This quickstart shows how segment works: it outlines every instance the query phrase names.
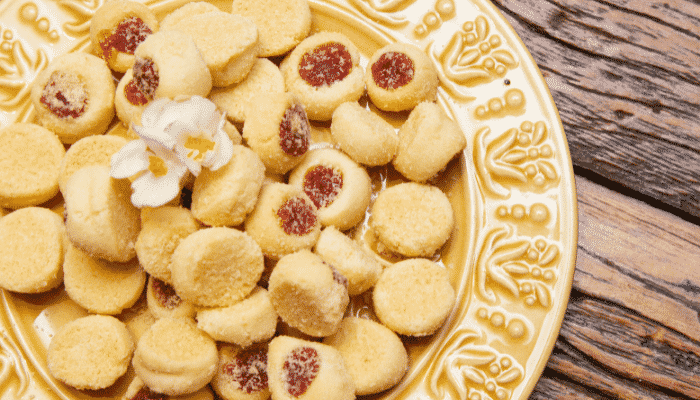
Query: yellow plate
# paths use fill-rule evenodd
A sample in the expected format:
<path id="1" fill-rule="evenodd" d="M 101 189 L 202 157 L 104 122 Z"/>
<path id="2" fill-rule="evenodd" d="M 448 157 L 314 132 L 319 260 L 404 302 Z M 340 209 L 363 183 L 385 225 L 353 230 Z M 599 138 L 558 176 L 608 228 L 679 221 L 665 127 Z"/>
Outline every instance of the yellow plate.
<path id="1" fill-rule="evenodd" d="M 576 193 L 566 138 L 555 106 L 539 70 L 521 41 L 500 13 L 486 0 L 310 0 L 315 29 L 345 32 L 361 49 L 364 65 L 375 50 L 392 41 L 411 42 L 426 50 L 440 74 L 439 103 L 461 126 L 468 140 L 467 150 L 442 173 L 439 186 L 449 195 L 458 220 L 455 233 L 438 260 L 447 267 L 460 300 L 445 326 L 434 335 L 423 339 L 404 339 L 411 355 L 411 369 L 397 387 L 377 397 L 388 398 L 526 400 L 541 374 L 556 339 L 565 310 L 573 278 L 577 237 Z M 0 4 L 0 125 L 34 118 L 28 95 L 32 79 L 58 54 L 89 49 L 89 20 L 102 0 L 3 0 Z M 45 365 L 47 344 L 57 327 L 86 313 L 69 300 L 61 288 L 42 295 L 21 295 L 0 291 L 0 399 L 65 399 L 118 398 L 129 381 L 128 375 L 108 390 L 95 392 L 72 390 L 51 377 Z M 160 18 L 187 0 L 146 0 Z M 372 313 L 357 300 L 351 312 L 358 314 Z M 368 231 L 356 236 L 372 249 Z M 134 313 L 125 312 L 120 318 L 129 320 Z M 214 1 L 225 11 L 227 1 Z M 405 115 L 398 115 L 397 126 Z"/>

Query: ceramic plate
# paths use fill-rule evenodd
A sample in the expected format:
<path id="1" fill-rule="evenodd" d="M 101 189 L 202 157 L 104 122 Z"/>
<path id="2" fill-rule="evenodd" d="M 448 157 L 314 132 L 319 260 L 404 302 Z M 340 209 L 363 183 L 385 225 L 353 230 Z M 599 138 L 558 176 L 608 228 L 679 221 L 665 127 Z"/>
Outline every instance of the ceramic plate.
<path id="1" fill-rule="evenodd" d="M 556 339 L 568 300 L 573 275 L 577 240 L 577 212 L 573 174 L 565 136 L 554 104 L 539 70 L 515 32 L 490 2 L 482 0 L 310 0 L 316 30 L 342 31 L 357 44 L 363 55 L 364 67 L 373 52 L 391 41 L 410 42 L 423 48 L 437 68 L 440 77 L 439 104 L 459 123 L 468 140 L 467 150 L 432 182 L 448 193 L 458 220 L 454 235 L 435 259 L 447 268 L 459 300 L 446 324 L 435 335 L 420 339 L 405 339 L 412 366 L 400 385 L 376 398 L 517 400 L 527 398 L 541 374 Z M 103 0 L 3 0 L 0 4 L 0 125 L 34 118 L 28 95 L 32 80 L 53 58 L 62 53 L 89 49 L 89 19 Z M 2 291 L 0 310 L 0 399 L 65 399 L 118 398 L 131 378 L 126 376 L 110 389 L 96 392 L 74 390 L 53 379 L 46 369 L 46 348 L 56 328 L 86 313 L 58 289 L 42 295 L 20 295 Z M 160 18 L 187 1 L 179 0 L 146 0 Z M 371 250 L 375 250 L 370 231 L 360 227 L 353 236 Z M 355 300 L 350 312 L 373 317 L 361 298 Z M 386 170 L 372 170 L 379 184 L 390 184 L 394 176 Z M 136 308 L 119 316 L 129 323 L 139 313 Z M 406 115 L 394 114 L 386 116 L 398 127 Z M 226 11 L 226 1 L 214 2 Z M 377 254 L 385 264 L 393 261 Z M 328 128 L 318 124 L 316 131 Z"/>

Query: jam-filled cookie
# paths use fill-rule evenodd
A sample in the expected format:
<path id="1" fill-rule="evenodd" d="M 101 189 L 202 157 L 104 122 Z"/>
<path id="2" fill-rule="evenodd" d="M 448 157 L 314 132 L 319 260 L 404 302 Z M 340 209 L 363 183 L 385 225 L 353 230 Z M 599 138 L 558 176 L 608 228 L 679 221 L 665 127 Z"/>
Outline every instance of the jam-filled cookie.
<path id="1" fill-rule="evenodd" d="M 63 266 L 64 255 L 67 247 L 66 232 L 63 222 L 60 216 L 48 209 L 39 207 L 26 207 L 12 212 L 0 218 L 0 280 L 0 288 L 19 293 L 38 293 L 47 291 L 61 285 L 63 278 Z"/>
<path id="2" fill-rule="evenodd" d="M 355 317 L 348 317 L 343 320 L 339 329 L 335 334 L 324 339 L 323 343 L 337 349 L 342 355 L 356 388 L 356 395 L 364 395 L 375 394 L 395 386 L 407 372 L 409 360 L 406 349 L 398 335 L 383 325 L 372 320 Z"/>
<path id="3" fill-rule="evenodd" d="M 97 9 L 91 20 L 90 27 L 90 38 L 94 48 L 114 71 L 123 72 L 132 67 L 134 60 L 134 51 L 149 35 L 157 31 L 159 27 L 158 21 L 153 11 L 142 3 L 134 1 L 125 1 L 109 0 Z"/>
<path id="4" fill-rule="evenodd" d="M 430 185 L 410 182 L 395 185 L 380 192 L 373 205 L 369 225 L 380 242 L 393 252 L 409 257 L 430 257 L 450 238 L 454 225 L 454 216 L 451 204 L 446 195 L 438 188 Z"/>
<path id="5" fill-rule="evenodd" d="M 285 91 L 285 86 L 284 79 L 278 67 L 273 62 L 266 58 L 258 58 L 251 70 L 242 82 L 222 88 L 213 88 L 208 98 L 222 110 L 226 112 L 227 118 L 235 122 L 241 123 L 246 120 L 246 111 L 254 97 L 258 95 L 264 95 L 270 97 L 282 96 Z"/>
<path id="6" fill-rule="evenodd" d="M 85 136 L 102 134 L 106 131 L 114 116 L 114 98 L 115 86 L 111 71 L 105 61 L 93 55 L 77 52 L 63 54 L 53 60 L 36 78 L 32 83 L 31 98 L 40 124 L 56 134 L 63 143 L 70 144 Z"/>
<path id="7" fill-rule="evenodd" d="M 394 168 L 408 179 L 418 182 L 425 181 L 432 177 L 445 167 L 452 158 L 466 147 L 466 138 L 457 123 L 449 118 L 437 104 L 432 102 L 423 102 L 414 108 L 398 133 L 399 143 L 398 151 L 393 161 Z"/>
<path id="8" fill-rule="evenodd" d="M 271 96 L 267 95 L 257 96 L 253 99 L 247 113 L 242 135 L 251 149 L 256 152 L 265 165 L 268 172 L 284 174 L 300 163 L 309 148 L 311 130 L 305 109 L 296 96 L 287 93 L 281 96 Z"/>
<path id="9" fill-rule="evenodd" d="M 163 394 L 155 392 L 145 385 L 143 381 L 137 376 L 136 376 L 129 385 L 121 400 L 215 400 L 213 391 L 207 386 L 193 393 L 180 396 L 167 396 Z"/>
<path id="10" fill-rule="evenodd" d="M 340 105 L 333 114 L 330 130 L 333 141 L 356 162 L 368 166 L 377 166 L 384 165 L 392 161 L 398 149 L 399 140 L 392 125 L 377 114 L 361 106 L 356 102 L 347 102 Z"/>
<path id="11" fill-rule="evenodd" d="M 172 285 L 157 278 L 150 276 L 148 280 L 146 295 L 147 303 L 147 307 L 149 311 L 156 319 L 161 318 L 177 318 L 181 317 L 188 318 L 193 318 L 196 314 L 197 310 L 193 303 L 184 300 L 178 295 Z"/>
<path id="12" fill-rule="evenodd" d="M 134 352 L 134 343 L 130 333 L 123 322 L 111 316 L 97 315 L 90 315 L 70 322 L 61 327 L 52 338 L 48 348 L 47 357 L 47 366 L 53 377 L 77 389 L 90 389 L 94 390 L 106 388 L 115 383 L 117 379 L 125 374 Z"/>
<path id="13" fill-rule="evenodd" d="M 448 274 L 445 268 L 430 260 L 419 258 L 414 258 L 399 262 L 385 269 L 373 290 L 373 304 L 376 315 L 382 323 L 395 332 L 403 335 L 416 336 L 423 336 L 432 334 L 443 324 L 449 315 L 455 303 L 455 292 L 450 283 Z"/>
<path id="14" fill-rule="evenodd" d="M 259 246 L 249 234 L 232 228 L 222 227 L 213 227 L 200 230 L 183 239 L 173 253 L 171 269 L 172 283 L 177 293 L 184 299 L 198 305 L 212 307 L 229 306 L 243 299 L 250 294 L 261 277 L 264 267 L 263 254 Z"/>
<path id="15" fill-rule="evenodd" d="M 263 186 L 255 208 L 245 221 L 245 230 L 260 246 L 265 256 L 275 259 L 302 249 L 311 249 L 316 242 L 320 233 L 320 225 L 317 208 L 306 194 L 300 188 L 286 184 L 271 182 Z"/>
<path id="16" fill-rule="evenodd" d="M 337 331 L 349 301 L 346 278 L 330 265 L 325 263 L 320 257 L 308 250 L 303 250 L 285 256 L 280 259 L 270 275 L 268 288 L 274 308 L 284 322 L 306 334 L 316 337 L 327 336 Z"/>
<path id="17" fill-rule="evenodd" d="M 78 249 L 74 246 L 70 245 L 67 250 L 63 265 L 65 290 L 69 298 L 91 313 L 115 315 L 134 305 L 142 294 L 146 281 L 146 274 L 135 258 L 126 263 L 115 263 L 93 257 Z"/>
<path id="18" fill-rule="evenodd" d="M 359 64 L 360 58 L 359 50 L 345 35 L 335 32 L 320 32 L 307 38 L 299 44 L 281 64 L 280 69 L 284 77 L 287 90 L 297 95 L 306 109 L 309 118 L 313 120 L 330 120 L 334 110 L 341 104 L 348 101 L 357 101 L 364 92 L 364 71 Z"/>
<path id="19" fill-rule="evenodd" d="M 310 151 L 301 163 L 290 174 L 288 184 L 301 188 L 309 197 L 318 209 L 320 223 L 325 226 L 334 226 L 341 230 L 346 230 L 356 225 L 363 220 L 367 208 L 370 202 L 371 190 L 371 180 L 366 170 L 340 151 L 330 148 L 323 148 Z"/>
<path id="20" fill-rule="evenodd" d="M 270 398 L 267 371 L 268 349 L 267 345 L 258 345 L 244 349 L 238 346 L 224 344 L 219 347 L 219 363 L 217 372 L 211 383 L 212 388 L 222 400 L 266 400 Z"/>
<path id="21" fill-rule="evenodd" d="M 96 165 L 111 166 L 111 156 L 120 150 L 128 141 L 121 137 L 113 135 L 98 135 L 85 137 L 72 144 L 66 152 L 59 169 L 58 184 L 62 192 L 65 191 L 68 180 L 75 172 L 84 167 L 90 165 Z"/>
<path id="22" fill-rule="evenodd" d="M 336 349 L 321 343 L 299 339 L 287 336 L 279 336 L 270 341 L 268 355 L 268 380 L 273 399 L 279 400 L 290 400 L 294 399 L 305 400 L 317 399 L 336 400 L 346 400 L 355 399 L 355 387 L 342 356 Z"/>
<path id="23" fill-rule="evenodd" d="M 248 0 L 233 0 L 231 4 L 231 14 L 244 16 L 251 19 L 259 29 L 260 57 L 282 56 L 307 37 L 311 29 L 311 11 L 307 0 L 260 0 L 252 2 Z"/>
<path id="24" fill-rule="evenodd" d="M 114 101 L 116 114 L 118 118 L 127 128 L 132 124 L 141 125 L 141 116 L 144 110 L 150 101 L 141 90 L 133 78 L 133 69 L 129 68 L 118 82 L 115 93 Z"/>
<path id="25" fill-rule="evenodd" d="M 385 46 L 374 53 L 365 72 L 365 80 L 368 94 L 373 104 L 383 111 L 399 111 L 410 110 L 423 101 L 432 101 L 436 99 L 438 83 L 438 77 L 437 72 L 428 56 L 417 46 L 410 44 L 397 42 Z"/>
<path id="26" fill-rule="evenodd" d="M 55 134 L 47 129 L 35 124 L 27 123 L 14 123 L 0 129 L 0 207 L 15 208 L 38 205 L 53 198 L 58 192 L 59 186 L 59 168 L 66 152 L 64 147 Z"/>

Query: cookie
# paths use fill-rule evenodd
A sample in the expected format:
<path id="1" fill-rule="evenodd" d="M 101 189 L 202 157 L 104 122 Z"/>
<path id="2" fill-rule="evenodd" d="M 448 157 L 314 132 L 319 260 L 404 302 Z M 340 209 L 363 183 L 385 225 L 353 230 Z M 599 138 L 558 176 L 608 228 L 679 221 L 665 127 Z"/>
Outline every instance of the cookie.
<path id="1" fill-rule="evenodd" d="M 69 298 L 85 309 L 92 313 L 99 314 L 116 315 L 135 304 L 142 294 L 146 281 L 146 274 L 135 258 L 126 263 L 116 263 L 93 257 L 78 249 L 70 244 L 66 252 L 63 265 L 65 290 Z"/>
<path id="2" fill-rule="evenodd" d="M 117 72 L 124 72 L 132 66 L 134 61 L 134 52 L 138 45 L 144 41 L 147 36 L 158 30 L 159 24 L 155 14 L 145 4 L 134 1 L 123 1 L 109 0 L 97 9 L 91 19 L 89 35 L 94 49 L 107 63 L 111 69 Z"/>
<path id="3" fill-rule="evenodd" d="M 148 280 L 146 295 L 147 303 L 147 307 L 149 311 L 156 319 L 161 318 L 177 318 L 181 317 L 188 318 L 192 318 L 196 315 L 197 309 L 193 304 L 182 299 L 176 292 L 173 286 L 151 275 Z"/>
<path id="4" fill-rule="evenodd" d="M 58 183 L 60 189 L 64 193 L 68 181 L 72 174 L 83 167 L 90 165 L 96 165 L 111 166 L 111 156 L 120 150 L 123 146 L 127 144 L 129 140 L 113 135 L 100 135 L 96 136 L 88 136 L 77 141 L 67 150 L 59 168 Z"/>
<path id="5" fill-rule="evenodd" d="M 129 68 L 124 74 L 119 81 L 116 88 L 114 100 L 116 114 L 118 118 L 127 128 L 133 124 L 140 125 L 143 112 L 150 101 L 144 94 L 136 84 L 136 82 L 133 78 L 133 69 Z"/>
<path id="6" fill-rule="evenodd" d="M 368 94 L 372 103 L 382 110 L 387 111 L 399 111 L 410 110 L 423 101 L 435 101 L 439 80 L 436 70 L 429 57 L 419 48 L 415 45 L 407 43 L 396 42 L 387 45 L 376 51 L 369 60 L 369 64 L 365 72 L 365 81 Z"/>
<path id="7" fill-rule="evenodd" d="M 94 390 L 106 388 L 115 383 L 118 378 L 125 374 L 134 352 L 134 343 L 131 336 L 124 323 L 111 316 L 91 315 L 70 322 L 61 327 L 52 338 L 47 351 L 47 366 L 53 377 L 77 389 L 90 389 Z"/>
<path id="8" fill-rule="evenodd" d="M 265 177 L 265 166 L 255 152 L 242 145 L 234 145 L 232 159 L 224 166 L 214 171 L 205 168 L 195 180 L 192 192 L 191 210 L 194 217 L 203 223 L 210 226 L 235 226 L 240 225 L 254 208 Z"/>
<path id="9" fill-rule="evenodd" d="M 222 400 L 266 400 L 270 398 L 267 373 L 267 345 L 259 345 L 243 349 L 237 346 L 222 343 L 219 350 L 219 363 L 217 372 L 211 383 L 212 388 Z"/>
<path id="10" fill-rule="evenodd" d="M 324 121 L 331 119 L 333 112 L 340 104 L 350 101 L 358 101 L 364 92 L 364 69 L 359 65 L 360 57 L 359 49 L 344 35 L 336 32 L 319 32 L 303 40 L 281 63 L 280 68 L 285 80 L 285 84 L 288 91 L 297 95 L 305 108 L 309 119 Z"/>
<path id="11" fill-rule="evenodd" d="M 269 279 L 268 288 L 273 306 L 284 322 L 306 334 L 317 337 L 327 336 L 337 331 L 349 301 L 346 279 L 318 256 L 308 250 L 302 250 L 295 253 L 282 257 L 274 268 Z"/>
<path id="12" fill-rule="evenodd" d="M 455 292 L 450 283 L 447 271 L 444 267 L 426 259 L 416 258 L 399 262 L 385 269 L 373 290 L 373 304 L 375 312 L 380 321 L 390 329 L 399 334 L 413 336 L 423 336 L 432 334 L 446 321 L 455 303 Z"/>
<path id="13" fill-rule="evenodd" d="M 70 144 L 85 136 L 102 134 L 106 131 L 115 114 L 114 103 L 115 86 L 111 71 L 105 61 L 93 55 L 79 52 L 71 52 L 56 57 L 33 81 L 30 98 L 35 109 L 38 123 L 55 133 L 63 143 Z"/>
<path id="14" fill-rule="evenodd" d="M 335 334 L 324 339 L 323 343 L 332 347 L 339 351 L 345 361 L 347 369 L 355 385 L 357 396 L 375 394 L 393 387 L 401 380 L 408 370 L 409 362 L 407 351 L 399 336 L 385 326 L 372 320 L 355 317 L 348 317 L 343 320 L 339 329 Z"/>
<path id="15" fill-rule="evenodd" d="M 58 286 L 62 283 L 64 254 L 68 245 L 65 228 L 62 219 L 57 214 L 46 208 L 34 207 L 27 207 L 11 212 L 0 219 L 0 251 L 0 288 L 18 293 L 34 293 L 45 292 Z"/>
<path id="16" fill-rule="evenodd" d="M 180 297 L 197 305 L 212 307 L 222 307 L 231 305 L 243 299 L 251 293 L 262 275 L 264 267 L 263 254 L 258 244 L 245 232 L 225 227 L 213 227 L 200 230 L 183 239 L 173 253 L 171 271 L 173 286 Z"/>
<path id="17" fill-rule="evenodd" d="M 175 396 L 179 396 L 194 393 L 205 387 L 211 380 L 216 372 L 218 361 L 218 353 L 215 341 L 205 333 L 199 330 L 191 319 L 185 318 L 162 318 L 157 320 L 141 338 L 137 344 L 132 363 L 137 376 L 143 381 L 145 385 L 155 392 Z"/>
<path id="18" fill-rule="evenodd" d="M 275 400 L 308 399 L 342 400 L 355 398 L 355 387 L 342 356 L 336 349 L 321 343 L 284 336 L 279 336 L 270 341 L 268 355 L 268 381 L 272 396 Z"/>
<path id="19" fill-rule="evenodd" d="M 432 102 L 423 102 L 416 106 L 398 132 L 399 142 L 398 150 L 393 162 L 394 168 L 411 181 L 422 182 L 428 180 L 446 167 L 449 161 L 466 147 L 466 138 L 458 124 L 447 116 L 440 106 Z"/>
<path id="20" fill-rule="evenodd" d="M 430 185 L 411 182 L 406 182 L 390 187 L 380 192 L 372 206 L 369 225 L 380 242 L 391 251 L 407 257 L 428 257 L 433 255 L 450 237 L 454 227 L 454 213 L 450 202 L 446 195 L 438 188 Z"/>
<path id="21" fill-rule="evenodd" d="M 302 249 L 311 249 L 316 242 L 320 233 L 320 225 L 317 209 L 311 200 L 301 189 L 294 186 L 282 183 L 271 182 L 264 185 L 261 190 L 258 201 L 253 211 L 244 222 L 245 230 L 260 246 L 266 257 L 276 259 Z"/>
<path id="22" fill-rule="evenodd" d="M 247 347 L 254 343 L 259 343 L 270 339 L 275 335 L 278 317 L 276 312 L 271 303 L 269 293 L 264 288 L 257 286 L 248 297 L 228 307 L 204 309 L 197 312 L 196 318 L 198 328 L 209 334 L 214 339 L 221 342 L 231 343 L 243 347 Z"/>
<path id="23" fill-rule="evenodd" d="M 340 105 L 333 113 L 330 129 L 333 142 L 337 144 L 341 150 L 356 162 L 368 166 L 378 166 L 385 165 L 392 161 L 398 149 L 399 139 L 392 125 L 377 114 L 361 106 L 356 102 L 347 102 Z"/>
<path id="24" fill-rule="evenodd" d="M 318 255 L 327 263 L 331 265 L 348 280 L 348 292 L 350 296 L 355 296 L 363 293 L 373 287 L 382 271 L 382 267 L 373 256 L 366 252 L 363 247 L 333 226 L 329 226 L 322 231 L 314 248 L 314 252 Z"/>
<path id="25" fill-rule="evenodd" d="M 364 219 L 366 210 L 370 203 L 371 191 L 371 180 L 366 170 L 340 151 L 332 148 L 322 148 L 309 151 L 304 160 L 289 174 L 289 184 L 301 188 L 309 197 L 317 208 L 320 222 L 324 226 L 334 226 L 341 230 L 346 230 L 356 225 Z"/>
<path id="26" fill-rule="evenodd" d="M 59 192 L 59 167 L 66 153 L 65 148 L 54 133 L 38 125 L 29 123 L 14 123 L 0 129 L 0 206 L 13 209 L 41 204 L 51 199 Z"/>
<path id="27" fill-rule="evenodd" d="M 155 392 L 146 386 L 142 380 L 137 376 L 133 378 L 121 400 L 214 400 L 214 395 L 211 389 L 207 386 L 193 393 L 180 396 L 166 396 L 160 393 Z"/>

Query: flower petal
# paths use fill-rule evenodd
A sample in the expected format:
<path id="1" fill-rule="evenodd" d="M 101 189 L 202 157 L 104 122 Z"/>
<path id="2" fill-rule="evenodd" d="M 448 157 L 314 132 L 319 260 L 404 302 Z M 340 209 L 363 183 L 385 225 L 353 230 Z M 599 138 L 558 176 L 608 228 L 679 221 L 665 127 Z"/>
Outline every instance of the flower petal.
<path id="1" fill-rule="evenodd" d="M 146 173 L 132 182 L 132 186 L 133 192 L 131 198 L 132 203 L 138 208 L 145 207 L 156 207 L 164 205 L 175 198 L 179 193 L 181 189 L 180 184 L 180 178 L 175 174 L 169 173 L 162 177 L 156 178 L 152 173 Z"/>
<path id="2" fill-rule="evenodd" d="M 133 140 L 128 143 L 121 149 L 111 157 L 111 168 L 110 175 L 117 179 L 128 178 L 148 169 L 149 164 L 148 160 L 146 143 L 142 140 Z"/>

